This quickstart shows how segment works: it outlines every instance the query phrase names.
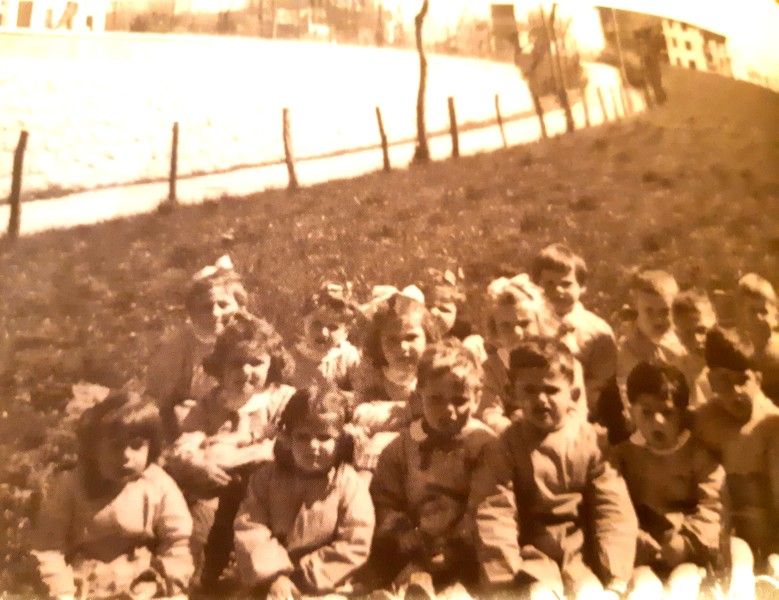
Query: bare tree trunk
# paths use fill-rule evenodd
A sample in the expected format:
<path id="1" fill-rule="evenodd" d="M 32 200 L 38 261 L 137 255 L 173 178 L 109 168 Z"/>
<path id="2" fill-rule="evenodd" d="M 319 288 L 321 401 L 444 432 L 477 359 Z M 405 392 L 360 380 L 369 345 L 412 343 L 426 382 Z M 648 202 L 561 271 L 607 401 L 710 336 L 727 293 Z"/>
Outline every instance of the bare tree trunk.
<path id="1" fill-rule="evenodd" d="M 417 144 L 412 162 L 417 163 L 425 163 L 430 161 L 430 154 L 427 140 L 425 118 L 425 98 L 427 74 L 427 62 L 423 47 L 422 32 L 424 21 L 428 11 L 429 5 L 429 0 L 423 0 L 422 6 L 415 18 L 415 32 L 416 44 L 419 56 L 420 68 L 420 75 L 416 109 L 417 123 Z"/>
<path id="2" fill-rule="evenodd" d="M 548 22 L 542 5 L 540 6 L 541 18 L 543 19 L 545 28 L 552 45 L 552 53 L 551 60 L 555 74 L 555 78 L 559 102 L 565 114 L 567 132 L 574 132 L 574 126 L 572 113 L 566 87 L 565 77 L 560 60 L 560 55 L 555 25 L 555 14 L 557 5 L 554 4 Z"/>

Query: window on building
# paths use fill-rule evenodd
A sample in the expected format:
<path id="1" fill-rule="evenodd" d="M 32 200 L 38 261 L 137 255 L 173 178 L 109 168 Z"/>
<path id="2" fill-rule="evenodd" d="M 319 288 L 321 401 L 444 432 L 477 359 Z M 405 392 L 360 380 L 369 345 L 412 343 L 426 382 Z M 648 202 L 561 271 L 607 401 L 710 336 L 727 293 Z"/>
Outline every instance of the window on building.
<path id="1" fill-rule="evenodd" d="M 687 25 L 685 23 L 681 23 L 681 27 L 682 31 L 687 31 Z"/>
<path id="2" fill-rule="evenodd" d="M 682 59 L 679 57 L 677 57 L 676 60 L 677 66 L 683 66 Z"/>
<path id="3" fill-rule="evenodd" d="M 678 40 L 675 38 L 671 38 L 671 43 L 674 48 L 678 47 Z"/>
<path id="4" fill-rule="evenodd" d="M 685 41 L 685 47 L 688 51 L 692 50 L 692 46 L 690 41 Z"/>
<path id="5" fill-rule="evenodd" d="M 689 68 L 695 70 L 697 69 L 697 66 L 695 60 L 691 60 L 693 59 L 689 60 Z"/>

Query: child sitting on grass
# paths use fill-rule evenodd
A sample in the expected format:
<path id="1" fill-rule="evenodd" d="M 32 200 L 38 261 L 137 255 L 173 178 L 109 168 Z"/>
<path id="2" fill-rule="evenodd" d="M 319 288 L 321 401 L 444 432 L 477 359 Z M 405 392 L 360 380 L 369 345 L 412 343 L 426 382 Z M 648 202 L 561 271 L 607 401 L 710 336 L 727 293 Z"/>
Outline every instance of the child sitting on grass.
<path id="1" fill-rule="evenodd" d="M 344 394 L 335 388 L 312 387 L 296 391 L 285 408 L 281 420 L 281 433 L 275 444 L 275 460 L 261 466 L 252 477 L 234 523 L 237 567 L 244 587 L 272 599 L 286 600 L 300 594 L 321 595 L 336 591 L 348 591 L 351 577 L 368 559 L 375 522 L 374 511 L 366 483 L 351 465 L 352 441 L 344 431 L 346 412 Z"/>
<path id="2" fill-rule="evenodd" d="M 677 365 L 684 355 L 685 351 L 672 327 L 671 310 L 674 299 L 680 290 L 672 275 L 664 271 L 648 270 L 637 273 L 632 279 L 629 292 L 632 305 L 636 314 L 635 322 L 626 336 L 620 339 L 618 345 L 617 372 L 617 382 L 621 390 L 623 399 L 626 399 L 625 386 L 628 375 L 639 362 L 661 361 L 667 364 Z"/>
<path id="3" fill-rule="evenodd" d="M 556 593 L 558 598 L 616 597 L 625 592 L 633 570 L 638 530 L 638 523 L 624 480 L 604 458 L 599 447 L 596 430 L 573 410 L 581 390 L 575 385 L 575 358 L 569 348 L 559 340 L 536 338 L 522 343 L 510 353 L 509 362 L 514 401 L 522 408 L 521 418 L 504 431 L 500 439 L 506 468 L 498 472 L 499 481 L 512 485 L 516 496 L 517 518 L 514 524 L 521 562 L 516 582 L 521 592 L 532 598 L 547 598 Z"/>
<path id="4" fill-rule="evenodd" d="M 293 368 L 291 358 L 283 347 L 281 338 L 268 323 L 243 312 L 235 314 L 218 339 L 214 351 L 205 361 L 206 371 L 218 379 L 219 385 L 193 408 L 182 424 L 183 432 L 169 452 L 166 466 L 177 480 L 193 504 L 192 512 L 195 519 L 193 550 L 198 567 L 203 567 L 199 585 L 206 591 L 214 589 L 228 561 L 233 542 L 232 522 L 244 492 L 248 476 L 259 463 L 272 458 L 273 442 L 277 434 L 282 411 L 295 390 L 284 382 Z"/>
<path id="5" fill-rule="evenodd" d="M 413 397 L 417 382 L 417 365 L 428 343 L 437 341 L 437 331 L 425 306 L 425 300 L 420 290 L 413 285 L 400 292 L 395 292 L 380 303 L 369 324 L 363 348 L 363 360 L 354 373 L 355 405 L 351 426 L 355 439 L 355 463 L 359 469 L 373 471 L 380 453 L 392 439 L 420 413 L 421 409 L 416 405 Z"/>
<path id="6" fill-rule="evenodd" d="M 706 335 L 717 323 L 715 311 L 708 296 L 703 290 L 691 289 L 680 293 L 674 299 L 672 305 L 672 313 L 675 331 L 686 352 L 678 365 L 684 374 L 690 391 L 689 407 L 694 408 L 706 402 L 712 396 L 705 369 L 705 359 L 704 352 Z"/>
<path id="7" fill-rule="evenodd" d="M 625 479 L 639 520 L 640 527 L 634 576 L 634 597 L 663 597 L 663 586 L 659 578 L 667 579 L 666 598 L 697 598 L 701 582 L 700 567 L 707 568 L 716 565 L 720 541 L 722 504 L 720 494 L 724 478 L 723 469 L 700 443 L 690 436 L 688 412 L 689 391 L 684 374 L 676 367 L 641 362 L 633 369 L 627 379 L 627 393 L 637 431 L 613 450 L 612 462 Z"/>
<path id="8" fill-rule="evenodd" d="M 186 401 L 194 402 L 202 398 L 216 385 L 216 381 L 205 373 L 202 365 L 203 359 L 212 352 L 217 338 L 230 316 L 246 304 L 248 298 L 239 276 L 235 271 L 229 257 L 225 255 L 218 259 L 214 265 L 205 267 L 193 276 L 184 302 L 188 317 L 185 323 L 163 338 L 159 345 L 153 353 L 146 374 L 146 392 L 156 400 L 163 420 L 166 442 L 173 442 L 180 432 L 180 423 L 188 411 Z"/>
<path id="9" fill-rule="evenodd" d="M 761 375 L 761 386 L 764 392 L 775 404 L 779 404 L 779 320 L 776 291 L 767 280 L 753 273 L 744 276 L 739 280 L 736 294 L 737 326 L 741 337 L 751 349 L 754 367 Z"/>
<path id="10" fill-rule="evenodd" d="M 604 388 L 598 403 L 598 413 L 593 420 L 607 427 L 609 444 L 615 445 L 627 439 L 635 429 L 630 416 L 630 405 L 626 393 L 626 380 L 633 368 L 640 362 L 661 362 L 681 367 L 685 351 L 672 326 L 671 313 L 672 303 L 678 292 L 678 286 L 673 276 L 663 271 L 648 270 L 637 273 L 632 278 L 629 290 L 631 310 L 634 314 L 633 320 L 623 326 L 624 332 L 618 341 L 617 366 L 616 377 Z"/>
<path id="11" fill-rule="evenodd" d="M 162 426 L 157 407 L 133 393 L 111 392 L 103 401 L 84 412 L 78 424 L 79 462 L 75 470 L 62 473 L 45 495 L 33 534 L 32 553 L 39 561 L 41 577 L 51 597 L 114 598 L 122 596 L 137 598 L 180 595 L 187 591 L 193 568 L 189 544 L 192 528 L 192 520 L 183 496 L 173 480 L 156 463 L 162 444 Z"/>
<path id="12" fill-rule="evenodd" d="M 531 274 L 533 281 L 542 288 L 564 326 L 570 329 L 576 341 L 577 350 L 574 354 L 583 366 L 585 390 L 591 414 L 607 381 L 615 375 L 617 356 L 615 337 L 611 326 L 598 316 L 584 307 L 579 298 L 586 292 L 588 272 L 585 260 L 561 243 L 548 245 L 538 253 L 532 263 Z"/>
<path id="13" fill-rule="evenodd" d="M 456 275 L 448 270 L 443 273 L 437 273 L 435 281 L 424 289 L 429 311 L 439 330 L 440 338 L 454 337 L 462 341 L 475 333 L 472 325 L 464 315 L 467 310 L 466 297 L 458 284 Z"/>
<path id="14" fill-rule="evenodd" d="M 480 565 L 473 513 L 483 497 L 492 494 L 490 486 L 496 458 L 495 434 L 486 426 L 471 416 L 480 402 L 482 369 L 476 357 L 458 339 L 448 339 L 427 348 L 419 364 L 419 391 L 422 401 L 422 417 L 414 421 L 381 455 L 371 486 L 371 493 L 376 507 L 377 525 L 374 547 L 376 568 L 383 574 L 382 585 L 394 581 L 395 592 L 410 594 L 412 588 L 434 598 L 436 591 L 459 583 L 472 588 L 478 583 L 480 572 L 495 578 L 494 573 L 502 565 L 492 565 L 500 560 L 500 553 L 480 552 L 487 564 Z M 484 546 L 493 541 L 485 537 Z"/>
<path id="15" fill-rule="evenodd" d="M 779 408 L 773 405 L 760 388 L 760 378 L 752 365 L 750 350 L 731 332 L 716 328 L 709 332 L 706 339 L 705 354 L 712 394 L 711 400 L 697 409 L 694 414 L 693 434 L 723 463 L 726 476 L 726 516 L 730 533 L 738 539 L 731 546 L 734 577 L 746 572 L 750 575 L 753 562 L 758 572 L 765 572 L 775 579 L 779 576 Z M 736 593 L 743 594 L 752 588 L 747 576 L 736 584 Z"/>
<path id="16" fill-rule="evenodd" d="M 303 337 L 295 346 L 295 371 L 293 382 L 296 387 L 306 387 L 313 381 L 322 378 L 332 382 L 342 390 L 352 391 L 351 375 L 360 361 L 360 354 L 356 347 L 347 339 L 350 327 L 357 314 L 357 308 L 352 300 L 349 286 L 331 283 L 327 283 L 309 299 L 304 308 L 303 327 Z"/>
<path id="17" fill-rule="evenodd" d="M 525 339 L 532 336 L 554 337 L 561 336 L 570 347 L 576 348 L 576 341 L 565 330 L 561 330 L 560 322 L 542 291 L 525 273 L 509 279 L 503 277 L 492 281 L 487 290 L 488 297 L 486 335 L 488 345 L 487 358 L 484 362 L 484 389 L 481 404 L 475 415 L 498 433 L 506 429 L 514 419 L 519 417 L 518 408 L 514 403 L 508 372 L 510 352 Z M 582 389 L 574 407 L 586 418 L 587 407 Z M 582 366 L 575 360 L 576 382 L 582 381 Z"/>

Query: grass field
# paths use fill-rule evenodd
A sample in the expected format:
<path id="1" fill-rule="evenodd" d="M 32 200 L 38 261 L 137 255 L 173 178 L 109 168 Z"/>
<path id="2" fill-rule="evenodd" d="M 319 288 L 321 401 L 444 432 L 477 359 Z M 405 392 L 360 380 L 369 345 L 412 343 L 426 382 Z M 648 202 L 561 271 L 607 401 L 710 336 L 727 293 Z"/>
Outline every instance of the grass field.
<path id="1" fill-rule="evenodd" d="M 779 95 L 761 88 L 701 73 L 674 71 L 667 73 L 669 105 L 623 122 L 504 151 L 308 188 L 291 195 L 277 191 L 63 232 L 53 232 L 23 239 L 14 247 L 4 246 L 0 258 L 4 292 L 0 297 L 1 328 L 14 343 L 4 381 L 0 447 L 0 590 L 27 592 L 30 564 L 22 553 L 20 540 L 36 500 L 33 492 L 55 462 L 73 449 L 61 411 L 70 396 L 70 385 L 81 380 L 115 386 L 142 374 L 151 346 L 165 327 L 183 318 L 182 293 L 190 273 L 228 251 L 248 284 L 255 310 L 274 321 L 290 340 L 296 332 L 303 300 L 323 278 L 348 276 L 361 294 L 380 281 L 402 285 L 422 279 L 429 267 L 462 266 L 477 314 L 479 293 L 494 276 L 525 270 L 532 255 L 547 242 L 565 241 L 582 253 L 590 265 L 591 279 L 586 302 L 606 318 L 625 301 L 625 275 L 636 267 L 662 267 L 672 272 L 682 285 L 727 290 L 743 272 L 758 271 L 779 286 Z"/>

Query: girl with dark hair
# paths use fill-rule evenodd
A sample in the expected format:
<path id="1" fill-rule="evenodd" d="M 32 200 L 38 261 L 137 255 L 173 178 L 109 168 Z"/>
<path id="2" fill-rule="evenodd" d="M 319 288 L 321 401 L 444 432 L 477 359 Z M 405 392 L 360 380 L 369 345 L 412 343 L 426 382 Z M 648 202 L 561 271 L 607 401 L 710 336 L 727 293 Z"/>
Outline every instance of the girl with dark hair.
<path id="1" fill-rule="evenodd" d="M 193 570 L 189 544 L 192 528 L 192 520 L 183 497 L 175 482 L 156 464 L 162 440 L 161 422 L 157 408 L 135 393 L 113 392 L 102 402 L 84 412 L 78 424 L 79 464 L 75 470 L 62 473 L 45 496 L 33 534 L 32 553 L 38 560 L 41 577 L 53 597 L 103 598 L 124 595 L 135 598 L 182 594 L 187 589 Z"/>
<path id="2" fill-rule="evenodd" d="M 282 339 L 270 324 L 245 312 L 237 312 L 217 339 L 213 353 L 204 360 L 205 370 L 219 381 L 218 386 L 194 406 L 182 423 L 182 433 L 168 453 L 166 466 L 180 484 L 190 500 L 195 521 L 193 540 L 193 550 L 198 567 L 203 566 L 199 584 L 207 591 L 215 586 L 228 562 L 232 543 L 232 522 L 245 489 L 248 476 L 259 463 L 272 458 L 274 440 L 278 432 L 282 412 L 295 390 L 284 383 L 294 368 L 293 361 L 282 345 Z"/>
<path id="3" fill-rule="evenodd" d="M 238 570 L 244 587 L 271 598 L 290 598 L 301 593 L 315 595 L 348 589 L 351 577 L 368 559 L 375 522 L 373 507 L 366 483 L 351 465 L 352 448 L 351 439 L 343 430 L 346 419 L 346 399 L 343 393 L 327 384 L 297 391 L 286 406 L 281 419 L 281 434 L 275 444 L 275 460 L 261 466 L 253 475 L 235 521 L 235 547 Z"/>

